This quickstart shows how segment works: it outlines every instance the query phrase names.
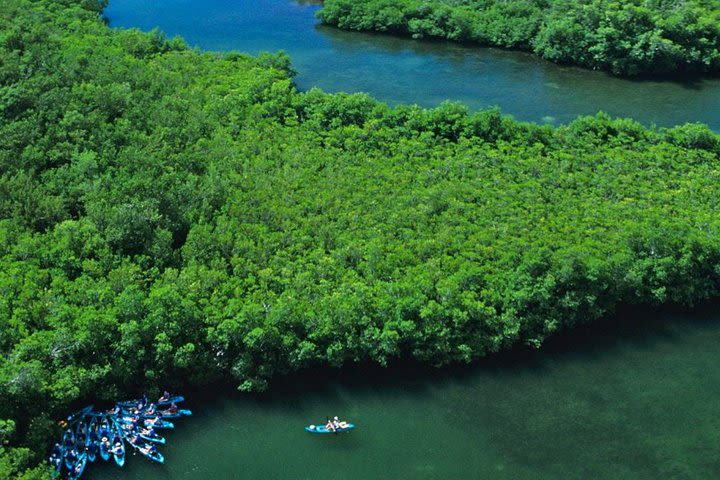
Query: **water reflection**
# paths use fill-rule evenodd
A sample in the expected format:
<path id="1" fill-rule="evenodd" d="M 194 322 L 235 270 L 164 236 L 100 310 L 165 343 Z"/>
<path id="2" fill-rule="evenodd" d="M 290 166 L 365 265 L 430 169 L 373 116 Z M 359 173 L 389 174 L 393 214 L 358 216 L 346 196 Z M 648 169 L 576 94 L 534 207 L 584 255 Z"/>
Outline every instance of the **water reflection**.
<path id="1" fill-rule="evenodd" d="M 720 412 L 716 399 L 720 395 L 719 352 L 720 324 L 716 304 L 689 311 L 628 309 L 607 320 L 554 337 L 542 350 L 519 349 L 467 366 L 453 366 L 440 370 L 408 365 L 384 369 L 366 366 L 336 370 L 324 368 L 277 380 L 268 394 L 246 395 L 209 389 L 203 395 L 187 391 L 195 416 L 168 434 L 169 444 L 163 447 L 168 463 L 161 468 L 134 458 L 124 470 L 93 466 L 93 477 L 105 480 L 164 478 L 178 480 L 199 478 L 235 478 L 239 469 L 245 478 L 291 479 L 324 477 L 348 480 L 427 479 L 459 480 L 482 478 L 497 480 L 574 479 L 649 479 L 665 478 L 706 479 L 720 476 L 717 446 L 720 439 Z M 304 433 L 302 426 L 336 414 L 355 420 L 359 428 L 350 435 L 322 438 Z"/>
<path id="2" fill-rule="evenodd" d="M 390 103 L 417 103 L 424 106 L 435 106 L 447 99 L 464 102 L 473 110 L 498 104 L 504 112 L 523 120 L 564 124 L 579 115 L 605 111 L 614 116 L 631 117 L 647 125 L 669 126 L 683 122 L 701 121 L 720 131 L 720 79 L 699 79 L 686 81 L 626 80 L 613 77 L 605 73 L 555 65 L 526 53 L 464 46 L 447 42 L 419 41 L 385 35 L 343 31 L 319 25 L 313 16 L 322 2 L 302 0 L 233 0 L 177 1 L 111 0 L 107 13 L 113 26 L 136 26 L 145 30 L 158 26 L 170 35 L 182 35 L 193 45 L 216 50 L 237 50 L 251 52 L 285 50 L 291 57 L 298 73 L 297 82 L 302 90 L 318 86 L 328 91 L 365 92 Z"/>

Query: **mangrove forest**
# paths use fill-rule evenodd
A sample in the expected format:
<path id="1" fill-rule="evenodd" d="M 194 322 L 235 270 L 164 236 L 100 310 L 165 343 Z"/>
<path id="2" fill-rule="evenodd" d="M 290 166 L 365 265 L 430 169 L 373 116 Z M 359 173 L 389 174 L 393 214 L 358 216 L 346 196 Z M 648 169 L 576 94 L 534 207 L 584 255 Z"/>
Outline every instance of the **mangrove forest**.
<path id="1" fill-rule="evenodd" d="M 291 59 L 282 53 L 203 52 L 156 30 L 110 29 L 102 17 L 102 0 L 3 0 L 0 7 L 0 480 L 48 478 L 46 458 L 60 418 L 76 407 L 160 388 L 186 388 L 229 382 L 242 391 L 264 391 L 275 376 L 312 368 L 364 364 L 387 365 L 402 358 L 434 366 L 469 362 L 519 344 L 539 347 L 553 333 L 606 316 L 622 305 L 694 304 L 719 294 L 720 280 L 720 135 L 700 123 L 658 129 L 599 113 L 557 127 L 519 122 L 495 109 L 474 111 L 449 101 L 432 110 L 410 105 L 391 107 L 363 93 L 337 94 L 295 88 Z M 394 31 L 531 49 L 548 58 L 622 73 L 719 70 L 716 1 L 693 0 L 677 5 L 661 1 L 610 2 L 506 1 L 478 13 L 483 2 L 386 2 L 327 0 L 321 18 L 342 27 Z"/>
<path id="2" fill-rule="evenodd" d="M 577 65 L 588 68 L 606 70 L 621 76 L 694 73 L 720 73 L 720 0 L 690 0 L 679 2 L 664 0 L 611 1 L 607 0 L 510 0 L 506 1 L 476 0 L 326 0 L 318 16 L 325 23 L 346 29 L 385 32 L 411 36 L 415 38 L 434 38 L 530 51 L 552 62 Z"/>

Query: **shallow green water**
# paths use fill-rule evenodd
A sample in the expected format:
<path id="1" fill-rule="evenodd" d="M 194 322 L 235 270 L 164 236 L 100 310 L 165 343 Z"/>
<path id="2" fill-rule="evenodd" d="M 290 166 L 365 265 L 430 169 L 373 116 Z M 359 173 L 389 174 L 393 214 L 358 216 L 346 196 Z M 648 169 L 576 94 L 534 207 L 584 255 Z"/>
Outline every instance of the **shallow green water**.
<path id="1" fill-rule="evenodd" d="M 257 397 L 217 395 L 210 392 L 190 403 L 197 415 L 178 424 L 163 450 L 168 464 L 156 466 L 139 457 L 131 457 L 123 470 L 108 466 L 93 466 L 88 475 L 96 479 L 290 479 L 499 479 L 712 479 L 720 476 L 720 316 L 710 307 L 692 313 L 622 314 L 600 328 L 578 330 L 549 343 L 542 351 L 522 351 L 506 354 L 475 366 L 434 371 L 390 370 L 345 371 L 340 378 L 300 377 L 276 383 L 271 394 Z M 322 437 L 305 433 L 302 426 L 337 413 L 358 423 L 358 428 L 349 434 Z"/>
<path id="2" fill-rule="evenodd" d="M 169 444 L 161 449 L 168 462 L 162 467 L 131 456 L 125 468 L 91 465 L 87 479 L 318 479 L 500 479 L 720 479 L 720 314 L 710 307 L 692 313 L 622 314 L 601 328 L 581 329 L 549 343 L 539 352 L 516 351 L 476 365 L 434 372 L 408 369 L 326 372 L 276 382 L 268 396 L 243 396 L 206 392 L 188 405 L 197 413 L 168 435 Z M 148 28 L 158 25 L 170 34 L 182 34 L 191 43 L 207 49 L 256 51 L 285 49 L 293 59 L 301 89 L 317 85 L 329 91 L 366 91 L 390 103 L 411 102 L 432 106 L 447 98 L 463 101 L 475 109 L 496 104 L 520 119 L 559 122 L 599 110 L 661 125 L 700 120 L 720 130 L 720 80 L 703 80 L 691 83 L 625 81 L 595 72 L 559 67 L 520 53 L 345 32 L 317 27 L 312 15 L 318 6 L 281 0 L 178 0 L 174 1 L 112 0 L 107 13 L 112 25 Z M 323 437 L 306 434 L 302 427 L 338 413 L 359 425 L 351 434 Z"/>
<path id="3" fill-rule="evenodd" d="M 527 54 L 487 48 L 466 47 L 446 42 L 424 42 L 388 36 L 348 32 L 317 25 L 314 15 L 318 2 L 282 0 L 112 0 L 106 12 L 112 26 L 137 27 L 146 30 L 158 26 L 170 35 L 182 35 L 190 44 L 213 50 L 237 50 L 250 52 L 286 50 L 298 71 L 297 84 L 303 90 L 317 85 L 327 91 L 367 92 L 388 103 L 416 103 L 426 106 L 434 106 L 447 99 L 462 101 L 474 109 L 497 105 L 505 112 L 523 120 L 563 124 L 582 114 L 593 114 L 602 109 L 614 116 L 631 117 L 645 124 L 668 126 L 684 122 L 701 121 L 720 131 L 720 78 L 683 82 L 622 80 L 603 73 L 558 66 Z"/>

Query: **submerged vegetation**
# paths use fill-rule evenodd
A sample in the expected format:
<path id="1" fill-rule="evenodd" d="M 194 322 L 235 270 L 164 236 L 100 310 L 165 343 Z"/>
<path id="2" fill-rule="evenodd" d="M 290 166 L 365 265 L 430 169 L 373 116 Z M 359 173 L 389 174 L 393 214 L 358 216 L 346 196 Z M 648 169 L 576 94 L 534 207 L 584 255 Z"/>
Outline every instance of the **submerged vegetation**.
<path id="1" fill-rule="evenodd" d="M 717 294 L 720 275 L 720 137 L 699 123 L 657 131 L 600 114 L 557 128 L 520 123 L 493 110 L 469 114 L 463 105 L 448 103 L 431 110 L 410 106 L 391 108 L 363 94 L 330 95 L 317 90 L 301 93 L 293 87 L 290 60 L 282 54 L 247 55 L 202 53 L 158 33 L 108 29 L 97 14 L 102 4 L 64 0 L 4 0 L 0 5 L 0 430 L 0 478 L 16 478 L 44 455 L 57 418 L 82 399 L 101 400 L 157 384 L 198 385 L 231 377 L 242 390 L 264 389 L 271 376 L 312 366 L 371 361 L 383 364 L 400 356 L 438 365 L 474 359 L 518 343 L 538 345 L 554 331 L 600 317 L 622 303 L 691 303 Z M 26 471 L 24 479 L 44 475 L 43 468 Z"/>
<path id="2" fill-rule="evenodd" d="M 618 75 L 697 73 L 720 72 L 720 0 L 689 0 L 680 2 L 661 0 L 610 1 L 606 0 L 510 0 L 501 2 L 488 0 L 326 0 L 318 16 L 325 23 L 346 29 L 385 32 L 408 35 L 418 38 L 437 38 L 531 51 L 550 61 L 609 71 Z"/>

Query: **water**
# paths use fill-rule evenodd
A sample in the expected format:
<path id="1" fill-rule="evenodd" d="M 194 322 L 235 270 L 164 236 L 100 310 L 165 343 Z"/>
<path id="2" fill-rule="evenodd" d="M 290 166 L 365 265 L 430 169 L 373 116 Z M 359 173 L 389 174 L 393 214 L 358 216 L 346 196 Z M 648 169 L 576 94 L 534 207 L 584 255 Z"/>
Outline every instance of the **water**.
<path id="1" fill-rule="evenodd" d="M 205 398 L 194 396 L 196 416 L 179 422 L 162 449 L 168 463 L 162 467 L 131 455 L 124 470 L 108 465 L 91 465 L 87 477 L 100 480 L 169 479 L 228 479 L 297 480 L 323 478 L 358 480 L 395 480 L 676 479 L 720 478 L 720 316 L 709 306 L 691 313 L 673 312 L 644 314 L 625 312 L 595 328 L 581 328 L 551 341 L 540 351 L 515 351 L 470 367 L 456 367 L 437 372 L 409 369 L 317 372 L 275 382 L 269 395 L 251 396 L 206 393 Z M 476 109 L 495 104 L 520 119 L 558 123 L 599 110 L 660 125 L 700 120 L 720 131 L 720 81 L 707 79 L 687 83 L 626 81 L 595 72 L 552 65 L 525 54 L 340 31 L 316 26 L 313 14 L 318 7 L 310 1 L 301 4 L 283 0 L 178 0 L 174 1 L 112 0 L 107 13 L 113 26 L 160 27 L 170 35 L 181 34 L 193 45 L 215 50 L 272 51 L 283 49 L 292 56 L 300 89 L 318 86 L 328 91 L 365 91 L 382 100 L 434 106 L 445 99 L 461 100 Z M 304 433 L 303 426 L 337 413 L 359 424 L 358 430 L 345 435 L 320 437 Z"/>
<path id="2" fill-rule="evenodd" d="M 220 479 L 297 480 L 321 478 L 356 480 L 466 480 L 707 479 L 720 477 L 720 317 L 715 306 L 696 310 L 692 313 L 673 312 L 641 314 L 626 312 L 593 328 L 581 328 L 555 339 L 540 351 L 515 351 L 470 367 L 456 367 L 439 371 L 395 370 L 327 371 L 277 381 L 270 394 L 254 397 L 210 394 L 190 405 L 197 415 L 177 423 L 177 430 L 167 434 L 166 465 L 157 466 L 139 457 L 130 457 L 124 469 L 93 465 L 89 471 L 91 478 L 103 480 L 190 479 Z M 303 426 L 337 413 L 359 424 L 355 431 L 337 436 L 320 436 L 304 433 Z"/>
<path id="3" fill-rule="evenodd" d="M 145 30 L 158 26 L 170 36 L 181 35 L 192 45 L 211 50 L 236 50 L 250 52 L 285 50 L 290 56 L 298 73 L 297 84 L 302 90 L 317 86 L 329 92 L 366 92 L 390 104 L 411 103 L 432 107 L 447 99 L 460 101 L 475 109 L 496 105 L 518 119 L 556 124 L 565 123 L 582 114 L 593 114 L 601 110 L 614 116 L 631 117 L 647 125 L 669 126 L 686 122 L 701 121 L 720 131 L 720 79 L 700 79 L 684 82 L 658 81 L 632 81 L 615 78 L 604 73 L 554 65 L 528 54 L 487 48 L 465 47 L 453 43 L 417 41 L 389 36 L 343 31 L 318 25 L 313 13 L 320 8 L 317 2 L 300 2 L 289 0 L 111 0 L 106 13 L 112 26 L 135 27 Z"/>

